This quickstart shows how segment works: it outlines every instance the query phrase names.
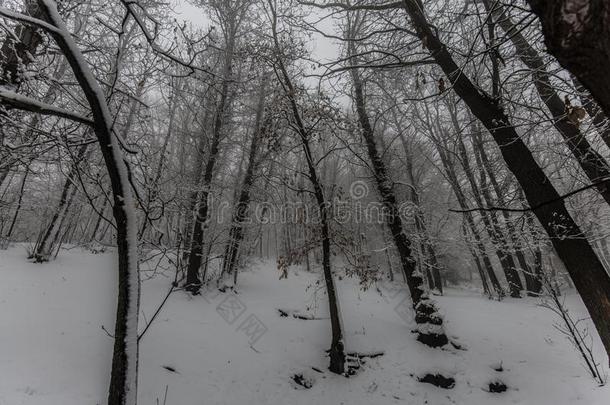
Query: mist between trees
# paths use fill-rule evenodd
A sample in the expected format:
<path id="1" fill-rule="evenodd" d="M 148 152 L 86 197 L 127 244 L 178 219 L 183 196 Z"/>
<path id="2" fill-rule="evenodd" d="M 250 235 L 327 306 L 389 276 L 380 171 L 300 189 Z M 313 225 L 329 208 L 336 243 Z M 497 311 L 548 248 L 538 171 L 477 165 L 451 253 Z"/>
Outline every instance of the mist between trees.
<path id="1" fill-rule="evenodd" d="M 231 220 L 233 212 L 244 212 L 244 217 L 241 221 L 242 225 L 261 224 L 297 224 L 320 225 L 320 220 L 318 209 L 314 208 L 302 201 L 286 202 L 275 204 L 268 202 L 256 202 L 232 204 L 227 201 L 216 202 L 210 197 L 209 204 L 215 214 L 208 220 L 215 220 L 219 225 Z M 399 216 L 407 224 L 415 225 L 415 216 L 418 208 L 413 202 L 407 201 L 400 204 L 395 211 L 379 202 L 375 201 L 364 202 L 357 199 L 347 200 L 336 198 L 325 203 L 325 208 L 331 220 L 339 224 L 353 223 L 372 224 L 377 224 L 381 225 L 392 219 L 394 215 Z"/>
<path id="2" fill-rule="evenodd" d="M 179 22 L 170 4 L 140 0 L 94 1 L 9 0 L 0 5 L 0 199 L 0 236 L 2 249 L 15 242 L 26 243 L 30 260 L 43 265 L 61 255 L 63 246 L 83 246 L 95 252 L 116 248 L 119 287 L 108 405 L 137 403 L 140 266 L 149 252 L 162 252 L 176 276 L 157 314 L 172 293 L 200 295 L 211 287 L 234 292 L 250 258 L 273 259 L 284 278 L 292 265 L 321 273 L 329 316 L 329 371 L 342 375 L 350 374 L 336 284 L 339 270 L 368 286 L 384 281 L 402 282 L 413 322 L 413 339 L 434 349 L 461 346 L 449 337 L 433 297 L 448 287 L 474 288 L 490 299 L 542 297 L 556 310 L 592 374 L 600 376 L 588 345 L 557 297 L 572 289 L 581 296 L 607 354 L 610 350 L 610 255 L 608 244 L 610 189 L 610 134 L 607 67 L 610 53 L 610 7 L 605 1 L 531 1 L 512 4 L 483 0 L 447 1 L 391 1 L 195 0 L 191 3 L 202 15 L 200 26 Z M 332 44 L 337 54 L 324 60 L 312 49 L 317 44 Z M 238 331 L 267 330 L 254 313 Z M 213 261 L 220 271 L 208 271 Z"/>

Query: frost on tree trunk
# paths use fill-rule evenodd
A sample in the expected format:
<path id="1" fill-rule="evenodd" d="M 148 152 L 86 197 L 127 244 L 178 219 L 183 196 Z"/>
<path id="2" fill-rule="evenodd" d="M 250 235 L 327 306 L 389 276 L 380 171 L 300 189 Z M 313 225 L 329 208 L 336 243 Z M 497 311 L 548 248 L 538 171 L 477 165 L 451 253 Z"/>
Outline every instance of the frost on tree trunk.
<path id="1" fill-rule="evenodd" d="M 56 5 L 52 0 L 38 0 L 45 20 L 56 29 L 48 30 L 66 58 L 88 102 L 94 121 L 94 129 L 109 176 L 113 194 L 113 212 L 117 230 L 118 264 L 119 280 L 117 310 L 114 338 L 114 348 L 108 400 L 108 405 L 135 405 L 137 401 L 138 343 L 137 334 L 140 290 L 139 279 L 135 213 L 127 166 L 118 141 L 112 132 L 112 118 L 103 93 L 81 52 L 58 13 Z"/>
<path id="2" fill-rule="evenodd" d="M 351 69 L 354 92 L 354 97 L 359 121 L 369 157 L 371 161 L 373 173 L 382 203 L 390 214 L 385 216 L 386 223 L 389 228 L 401 260 L 402 268 L 407 281 L 415 314 L 415 320 L 417 324 L 417 340 L 431 347 L 440 347 L 448 343 L 448 339 L 444 331 L 442 318 L 438 312 L 434 301 L 430 299 L 424 289 L 423 275 L 417 269 L 411 246 L 411 242 L 407 237 L 404 230 L 399 208 L 397 202 L 386 167 L 377 149 L 374 131 L 370 123 L 365 104 L 365 99 L 362 80 L 357 69 Z M 355 55 L 355 49 L 350 43 L 350 54 Z"/>

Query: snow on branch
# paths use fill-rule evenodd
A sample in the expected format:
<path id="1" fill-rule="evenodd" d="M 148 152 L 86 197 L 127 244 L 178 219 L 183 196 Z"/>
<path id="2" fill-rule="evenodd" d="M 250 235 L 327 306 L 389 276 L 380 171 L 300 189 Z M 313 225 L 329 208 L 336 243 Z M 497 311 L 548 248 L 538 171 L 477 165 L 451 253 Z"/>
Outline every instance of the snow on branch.
<path id="1" fill-rule="evenodd" d="M 0 99 L 4 105 L 9 105 L 14 108 L 46 115 L 56 116 L 85 124 L 90 126 L 94 123 L 92 119 L 69 111 L 64 109 L 53 106 L 8 90 L 0 89 Z"/>
<path id="2" fill-rule="evenodd" d="M 137 0 L 121 0 L 128 13 L 132 16 L 142 32 L 147 42 L 154 52 L 171 61 L 188 69 L 193 73 L 199 71 L 210 75 L 216 77 L 214 73 L 209 70 L 199 66 L 195 66 L 195 61 L 197 57 L 201 52 L 195 52 L 190 58 L 190 60 L 184 60 L 172 54 L 171 51 L 164 49 L 156 42 L 157 34 L 157 28 L 159 24 L 157 20 L 146 11 L 145 7 L 140 4 Z M 153 22 L 156 31 L 152 34 L 146 25 L 146 20 L 149 20 Z M 137 8 L 141 11 L 139 12 L 135 9 Z"/>

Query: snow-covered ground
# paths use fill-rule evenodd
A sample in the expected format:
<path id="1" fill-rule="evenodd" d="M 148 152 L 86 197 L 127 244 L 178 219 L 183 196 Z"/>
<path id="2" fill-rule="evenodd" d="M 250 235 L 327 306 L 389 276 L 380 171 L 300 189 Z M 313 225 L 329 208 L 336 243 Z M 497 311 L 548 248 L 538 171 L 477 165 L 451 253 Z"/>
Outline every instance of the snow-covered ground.
<path id="1" fill-rule="evenodd" d="M 568 341 L 553 326 L 555 315 L 532 299 L 489 301 L 471 292 L 451 290 L 437 300 L 446 320 L 446 329 L 466 350 L 434 350 L 417 343 L 410 332 L 412 325 L 404 290 L 387 285 L 378 290 L 359 291 L 357 281 L 344 278 L 338 282 L 348 352 L 384 352 L 383 356 L 367 360 L 356 375 L 349 378 L 333 375 L 326 370 L 330 332 L 323 290 L 316 283 L 320 276 L 292 268 L 287 280 L 279 280 L 274 263 L 259 263 L 240 275 L 238 295 L 210 290 L 195 299 L 176 291 L 140 343 L 139 405 L 155 405 L 167 396 L 166 405 L 231 404 L 325 405 L 388 404 L 585 404 L 610 404 L 610 387 L 597 387 Z M 100 327 L 112 331 L 116 296 L 115 254 L 91 254 L 77 248 L 61 252 L 57 260 L 43 265 L 27 263 L 23 245 L 0 253 L 0 405 L 39 404 L 50 405 L 105 404 L 113 341 Z M 146 273 L 143 284 L 141 328 L 168 291 L 172 275 Z M 455 388 L 446 390 L 416 381 L 417 376 L 436 370 L 456 378 Z M 579 299 L 571 294 L 566 300 L 574 315 L 586 313 Z M 508 386 L 508 391 L 500 394 L 487 392 L 489 381 L 500 380 Z M 311 321 L 279 316 L 277 308 L 313 316 Z M 310 390 L 296 385 L 290 377 L 298 373 L 314 381 Z M 601 344 L 595 335 L 597 352 L 601 352 Z"/>

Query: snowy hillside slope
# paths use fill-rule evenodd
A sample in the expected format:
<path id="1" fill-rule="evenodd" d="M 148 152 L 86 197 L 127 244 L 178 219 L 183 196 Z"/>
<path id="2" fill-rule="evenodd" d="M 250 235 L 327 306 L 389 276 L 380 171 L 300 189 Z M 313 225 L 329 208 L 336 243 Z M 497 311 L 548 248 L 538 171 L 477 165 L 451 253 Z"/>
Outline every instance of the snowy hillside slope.
<path id="1" fill-rule="evenodd" d="M 574 404 L 601 405 L 610 402 L 610 387 L 598 387 L 582 366 L 575 350 L 553 326 L 556 316 L 533 299 L 490 301 L 474 293 L 449 289 L 444 297 L 437 297 L 449 333 L 464 349 L 434 350 L 414 341 L 409 306 L 403 303 L 407 293 L 397 284 L 361 291 L 356 280 L 343 277 L 338 282 L 348 352 L 367 354 L 383 352 L 381 356 L 366 359 L 354 377 L 346 378 L 328 373 L 325 353 L 331 337 L 323 290 L 316 283 L 321 277 L 292 267 L 287 280 L 280 280 L 274 263 L 257 263 L 240 275 L 237 294 L 210 289 L 194 299 L 183 292 L 175 292 L 141 341 L 140 354 L 139 404 L 161 404 L 167 394 L 167 405 L 228 404 L 328 405 L 387 404 Z M 57 260 L 43 265 L 26 262 L 23 245 L 0 252 L 0 405 L 68 405 L 105 404 L 113 342 L 100 326 L 112 332 L 116 292 L 115 254 L 92 254 L 76 248 L 62 253 Z M 145 325 L 167 292 L 173 275 L 144 273 L 141 326 Z M 433 371 L 455 378 L 455 388 L 444 389 L 417 381 L 417 377 Z M 586 314 L 578 297 L 569 295 L 566 302 L 575 314 Z M 498 380 L 509 386 L 505 393 L 488 393 L 489 383 Z M 313 384 L 310 390 L 296 384 L 291 377 L 301 375 Z M 282 317 L 278 309 L 289 315 Z"/>

